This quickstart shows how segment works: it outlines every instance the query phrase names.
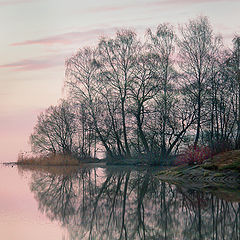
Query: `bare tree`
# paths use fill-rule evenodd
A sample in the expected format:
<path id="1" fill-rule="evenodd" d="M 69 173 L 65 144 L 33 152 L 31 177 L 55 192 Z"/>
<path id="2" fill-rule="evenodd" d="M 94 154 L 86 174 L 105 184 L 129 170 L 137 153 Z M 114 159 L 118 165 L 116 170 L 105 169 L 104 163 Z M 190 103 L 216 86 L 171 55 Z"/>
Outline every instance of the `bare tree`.
<path id="1" fill-rule="evenodd" d="M 214 37 L 210 24 L 207 17 L 199 17 L 194 20 L 190 20 L 189 23 L 180 29 L 181 33 L 181 37 L 178 42 L 179 50 L 179 67 L 182 72 L 183 80 L 184 90 L 187 94 L 184 96 L 189 98 L 189 101 L 192 101 L 193 105 L 193 109 L 197 109 L 197 114 L 196 131 L 194 143 L 195 147 L 199 140 L 202 122 L 205 116 L 204 110 L 205 104 L 205 97 L 207 93 L 207 82 L 211 79 L 212 75 L 211 69 L 213 64 L 215 64 L 215 55 L 217 52 L 221 43 L 221 39 L 218 37 Z"/>
<path id="2" fill-rule="evenodd" d="M 233 92 L 235 92 L 235 116 L 237 124 L 235 146 L 237 149 L 240 148 L 240 36 L 238 36 L 236 35 L 233 40 L 233 50 L 231 56 L 228 60 L 227 64 L 228 68 L 229 76 L 231 79 L 234 87 L 232 88 Z"/>
<path id="3" fill-rule="evenodd" d="M 62 101 L 58 106 L 51 106 L 44 112 L 39 115 L 36 126 L 34 128 L 34 133 L 30 136 L 30 140 L 32 147 L 33 152 L 47 152 L 58 153 L 56 152 L 63 153 L 71 153 L 73 146 L 73 138 L 76 131 L 75 117 L 70 106 L 66 101 Z"/>
<path id="4" fill-rule="evenodd" d="M 136 35 L 133 31 L 127 30 L 117 31 L 116 37 L 113 39 L 107 39 L 103 38 L 99 44 L 99 49 L 102 68 L 101 67 L 102 74 L 102 78 L 105 78 L 105 83 L 108 87 L 112 88 L 112 94 L 116 95 L 119 99 L 120 103 L 120 107 L 122 127 L 125 151 L 127 156 L 131 156 L 127 128 L 127 105 L 129 94 L 129 90 L 132 83 L 134 68 L 136 64 L 136 55 L 138 47 L 138 42 L 136 39 Z"/>
<path id="5" fill-rule="evenodd" d="M 88 121 L 92 122 L 98 138 L 106 150 L 109 156 L 113 156 L 112 152 L 109 145 L 108 138 L 110 129 L 108 124 L 105 124 L 106 118 L 106 111 L 102 109 L 105 107 L 102 103 L 101 91 L 101 87 L 98 83 L 100 65 L 98 61 L 98 54 L 96 49 L 85 48 L 85 49 L 79 51 L 66 62 L 66 72 L 67 80 L 66 84 L 70 95 L 69 96 L 72 100 L 78 106 L 84 106 L 87 112 L 88 117 Z"/>
<path id="6" fill-rule="evenodd" d="M 159 90 L 159 85 L 152 69 L 152 62 L 151 60 L 152 56 L 148 53 L 143 51 L 143 54 L 139 53 L 139 55 L 137 58 L 137 63 L 135 67 L 135 71 L 134 76 L 132 83 L 130 87 L 130 91 L 129 96 L 130 94 L 131 104 L 130 111 L 136 119 L 137 130 L 137 134 L 141 141 L 144 148 L 144 152 L 149 154 L 150 150 L 146 130 L 144 132 L 144 128 L 146 128 L 145 119 L 147 118 L 149 121 L 149 114 L 151 114 L 151 108 L 152 110 L 151 104 L 155 104 L 153 102 L 154 95 L 155 97 Z M 138 151 L 141 152 L 141 148 L 138 148 Z"/>
<path id="7" fill-rule="evenodd" d="M 174 95 L 173 84 L 176 79 L 176 72 L 174 69 L 174 65 L 173 56 L 175 48 L 175 35 L 173 29 L 173 27 L 167 24 L 160 24 L 157 28 L 155 35 L 149 28 L 148 32 L 148 36 L 150 39 L 150 46 L 149 44 L 151 54 L 154 55 L 156 60 L 153 62 L 152 67 L 155 75 L 158 81 L 160 91 L 159 92 L 155 99 L 157 105 L 157 109 L 161 112 L 160 115 L 161 119 L 159 119 L 162 125 L 161 134 L 161 156 L 164 157 L 166 156 L 167 148 L 167 125 L 169 121 L 171 108 L 173 107 L 172 100 L 173 100 L 172 96 Z"/>

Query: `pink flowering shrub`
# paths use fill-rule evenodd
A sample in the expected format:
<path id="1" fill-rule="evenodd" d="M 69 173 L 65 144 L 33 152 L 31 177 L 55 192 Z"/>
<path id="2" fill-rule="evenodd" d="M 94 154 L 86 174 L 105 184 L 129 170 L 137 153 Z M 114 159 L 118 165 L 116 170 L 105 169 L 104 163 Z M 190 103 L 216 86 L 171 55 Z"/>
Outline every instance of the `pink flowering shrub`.
<path id="1" fill-rule="evenodd" d="M 176 159 L 175 164 L 176 165 L 181 165 L 186 164 L 191 165 L 198 164 L 202 164 L 204 160 L 205 160 L 211 157 L 212 156 L 212 152 L 210 148 L 206 146 L 190 146 L 184 150 L 180 156 Z"/>

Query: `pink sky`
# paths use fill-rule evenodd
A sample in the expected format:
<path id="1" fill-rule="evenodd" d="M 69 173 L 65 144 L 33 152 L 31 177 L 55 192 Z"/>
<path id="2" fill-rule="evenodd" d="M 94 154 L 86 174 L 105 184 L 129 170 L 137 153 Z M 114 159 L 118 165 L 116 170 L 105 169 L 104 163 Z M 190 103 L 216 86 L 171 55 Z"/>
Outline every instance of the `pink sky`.
<path id="1" fill-rule="evenodd" d="M 240 0 L 158 0 L 124 0 L 118 1 L 104 0 L 100 1 L 58 0 L 0 0 L 0 27 L 1 31 L 0 46 L 0 134 L 0 162 L 15 161 L 19 150 L 29 150 L 28 137 L 32 130 L 37 118 L 37 114 L 51 104 L 56 104 L 61 96 L 64 78 L 64 61 L 81 47 L 94 44 L 98 41 L 99 36 L 106 35 L 112 35 L 118 28 L 127 27 L 135 29 L 139 34 L 143 34 L 148 27 L 155 28 L 159 23 L 168 22 L 176 26 L 180 23 L 186 22 L 191 18 L 201 15 L 208 16 L 216 33 L 222 33 L 226 43 L 230 44 L 232 38 L 235 33 L 239 33 L 240 27 L 240 19 L 239 15 L 240 5 Z"/>

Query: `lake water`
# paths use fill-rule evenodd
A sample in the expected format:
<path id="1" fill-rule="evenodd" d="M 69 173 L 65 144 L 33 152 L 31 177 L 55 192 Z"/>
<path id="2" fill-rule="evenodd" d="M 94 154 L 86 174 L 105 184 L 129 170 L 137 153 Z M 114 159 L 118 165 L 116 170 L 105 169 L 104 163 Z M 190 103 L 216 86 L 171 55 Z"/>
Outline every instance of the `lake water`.
<path id="1" fill-rule="evenodd" d="M 33 168 L 22 168 L 0 165 L 0 239 L 17 240 L 79 239 L 110 240 L 118 239 L 183 240 L 240 240 L 240 190 L 216 186 L 210 190 L 200 191 L 185 185 L 179 186 L 160 181 L 156 175 L 157 169 L 114 167 L 100 167 L 86 166 L 78 169 L 74 168 L 53 167 L 37 169 Z"/>

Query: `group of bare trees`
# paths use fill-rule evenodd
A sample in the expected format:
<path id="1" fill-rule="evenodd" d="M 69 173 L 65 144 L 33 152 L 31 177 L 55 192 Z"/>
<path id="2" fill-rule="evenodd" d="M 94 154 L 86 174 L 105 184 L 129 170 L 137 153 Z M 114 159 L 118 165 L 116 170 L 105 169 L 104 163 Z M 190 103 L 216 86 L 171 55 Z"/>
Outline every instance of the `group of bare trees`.
<path id="1" fill-rule="evenodd" d="M 135 32 L 130 30 L 120 30 L 112 38 L 102 37 L 96 47 L 81 49 L 66 61 L 66 80 L 65 84 L 68 94 L 67 102 L 57 107 L 50 107 L 44 114 L 40 115 L 31 140 L 34 149 L 44 151 L 75 151 L 82 155 L 92 155 L 101 147 L 109 157 L 132 157 L 142 155 L 161 158 L 165 158 L 176 152 L 187 144 L 207 144 L 214 146 L 220 142 L 230 142 L 236 147 L 240 147 L 240 37 L 236 36 L 233 41 L 233 49 L 228 49 L 224 47 L 220 36 L 214 35 L 211 25 L 206 17 L 199 17 L 180 27 L 178 37 L 170 24 L 160 24 L 154 33 L 151 29 L 147 30 L 145 40 L 139 40 Z M 66 119 L 61 109 L 65 109 L 67 114 Z M 56 121 L 55 116 L 61 118 Z"/>

